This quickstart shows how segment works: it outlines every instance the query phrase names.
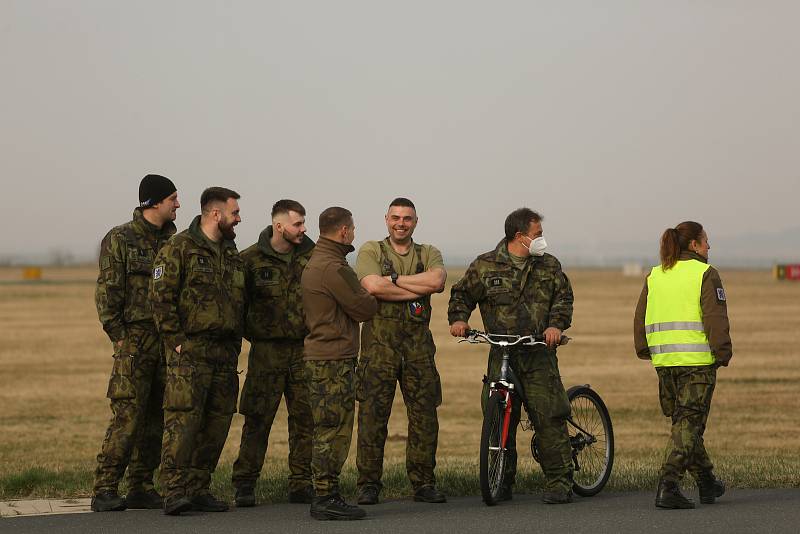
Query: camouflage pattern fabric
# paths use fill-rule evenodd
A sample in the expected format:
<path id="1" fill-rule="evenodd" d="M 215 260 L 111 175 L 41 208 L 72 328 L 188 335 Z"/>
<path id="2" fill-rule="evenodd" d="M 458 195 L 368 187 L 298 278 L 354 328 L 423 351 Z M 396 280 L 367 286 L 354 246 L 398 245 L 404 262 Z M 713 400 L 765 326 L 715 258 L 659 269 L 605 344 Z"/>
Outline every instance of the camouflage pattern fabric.
<path id="1" fill-rule="evenodd" d="M 441 383 L 434 359 L 436 349 L 428 326 L 431 315 L 431 298 L 427 295 L 413 302 L 394 302 L 378 300 L 378 311 L 373 319 L 364 323 L 361 335 L 361 354 L 358 366 L 356 395 L 359 402 L 357 464 L 359 473 L 358 486 L 371 485 L 381 488 L 385 442 L 388 434 L 388 423 L 398 381 L 406 405 L 408 421 L 408 436 L 406 450 L 406 469 L 414 490 L 427 485 L 435 485 L 435 457 L 438 441 L 438 426 L 437 408 L 441 403 Z M 389 257 L 390 243 L 387 238 L 380 242 L 380 264 L 381 276 L 388 276 L 396 269 Z M 417 274 L 425 272 L 425 266 L 422 262 L 422 245 L 413 243 L 417 262 L 414 273 L 398 274 Z"/>
<path id="2" fill-rule="evenodd" d="M 560 492 L 571 491 L 573 466 L 570 443 L 566 426 L 566 419 L 570 414 L 570 404 L 560 377 L 556 353 L 551 349 L 513 350 L 511 354 L 511 366 L 527 399 L 530 411 L 528 415 L 533 425 L 539 445 L 539 458 L 545 477 L 545 489 Z M 521 414 L 521 405 L 518 401 L 512 408 L 512 418 L 508 435 L 508 454 L 506 459 L 504 485 L 514 486 L 517 460 L 516 443 L 516 434 Z M 502 360 L 502 351 L 497 347 L 493 347 L 490 353 L 489 363 L 487 372 L 488 382 L 499 379 Z M 489 384 L 485 383 L 482 395 L 482 407 L 484 411 L 489 392 Z"/>
<path id="3" fill-rule="evenodd" d="M 659 379 L 659 395 L 662 412 L 672 420 L 671 435 L 666 450 L 666 459 L 662 466 L 660 475 L 663 480 L 678 482 L 688 469 L 695 479 L 713 470 L 713 465 L 705 448 L 703 436 L 716 383 L 716 366 L 680 366 L 678 367 L 662 367 L 656 368 Z"/>
<path id="4" fill-rule="evenodd" d="M 233 242 L 213 243 L 202 232 L 198 215 L 188 229 L 174 236 L 161 250 L 155 259 L 150 292 L 154 319 L 167 351 L 167 372 L 164 399 L 164 433 L 162 447 L 162 487 L 167 498 L 190 497 L 207 492 L 210 481 L 226 439 L 238 397 L 238 376 L 236 370 L 244 325 L 245 287 L 244 265 Z M 179 345 L 181 349 L 180 355 L 175 350 Z"/>
<path id="5" fill-rule="evenodd" d="M 207 338 L 190 338 L 183 343 L 180 354 L 173 351 L 167 355 L 166 387 L 164 398 L 164 427 L 161 462 L 161 486 L 165 498 L 174 499 L 183 496 L 191 497 L 207 493 L 215 469 L 226 440 L 237 402 L 238 388 L 237 362 L 240 345 L 234 341 L 223 342 Z"/>
<path id="6" fill-rule="evenodd" d="M 275 340 L 290 339 L 302 341 L 309 331 L 305 325 L 300 282 L 301 276 L 314 248 L 314 242 L 305 235 L 301 243 L 293 248 L 291 258 L 288 262 L 279 254 L 274 251 L 270 243 L 274 229 L 270 226 L 261 233 L 257 243 L 244 250 L 240 255 L 246 265 L 245 271 L 247 296 L 246 329 L 245 337 L 249 340 Z"/>
<path id="7" fill-rule="evenodd" d="M 153 473 L 160 463 L 163 417 L 164 366 L 161 340 L 154 332 L 128 327 L 125 342 L 115 350 L 114 363 L 107 394 L 111 402 L 112 416 L 97 461 L 93 492 L 116 491 L 127 466 L 127 489 L 146 491 L 153 488 Z"/>
<path id="8" fill-rule="evenodd" d="M 269 434 L 282 397 L 285 396 L 288 414 L 289 446 L 289 492 L 297 491 L 311 485 L 311 466 L 313 431 L 313 419 L 308 398 L 309 393 L 304 374 L 303 353 L 303 339 L 282 341 L 256 341 L 251 345 L 247 376 L 241 395 L 239 410 L 245 417 L 238 457 L 233 466 L 232 482 L 235 487 L 254 486 L 262 469 L 268 445 Z"/>
<path id="9" fill-rule="evenodd" d="M 374 319 L 362 326 L 362 350 L 357 373 L 357 398 L 359 402 L 357 464 L 359 473 L 358 486 L 374 485 L 380 488 L 383 470 L 384 448 L 388 433 L 388 423 L 398 381 L 406 406 L 408 421 L 408 436 L 406 448 L 406 469 L 413 489 L 436 484 L 434 471 L 439 429 L 437 409 L 442 400 L 441 381 L 434 362 L 435 346 L 430 331 L 426 328 L 399 322 Z"/>
<path id="10" fill-rule="evenodd" d="M 314 434 L 311 466 L 314 480 L 314 488 L 317 498 L 339 493 L 339 475 L 349 452 L 352 436 L 355 406 L 355 358 L 349 358 L 338 360 L 305 360 L 305 372 L 314 424 Z"/>
<path id="11" fill-rule="evenodd" d="M 471 264 L 463 277 L 452 287 L 448 313 L 449 324 L 459 321 L 467 322 L 475 307 L 479 306 L 485 330 L 490 333 L 515 335 L 542 334 L 546 328 L 553 326 L 563 331 L 570 327 L 574 300 L 571 285 L 559 262 L 554 256 L 547 254 L 529 257 L 528 266 L 521 270 L 514 267 L 503 239 L 495 250 L 481 255 Z"/>
<path id="12" fill-rule="evenodd" d="M 112 415 L 97 461 L 93 492 L 115 491 L 127 467 L 129 489 L 147 491 L 153 487 L 153 472 L 159 464 L 163 418 L 162 403 L 164 384 L 163 348 L 154 326 L 148 295 L 148 287 L 155 255 L 175 230 L 174 224 L 169 222 L 159 229 L 144 218 L 141 209 L 136 209 L 130 222 L 113 228 L 102 240 L 99 261 L 99 272 L 95 293 L 95 300 L 99 318 L 114 347 L 114 362 L 107 395 L 111 403 Z"/>
<path id="13" fill-rule="evenodd" d="M 574 298 L 571 285 L 558 260 L 553 255 L 529 256 L 522 269 L 515 267 L 508 251 L 506 241 L 502 239 L 494 250 L 481 255 L 470 265 L 465 274 L 452 288 L 448 311 L 449 324 L 459 321 L 467 322 L 475 306 L 479 307 L 486 331 L 495 334 L 524 335 L 541 335 L 549 326 L 565 331 L 571 324 Z M 512 350 L 513 359 L 512 366 L 529 399 L 529 405 L 533 411 L 530 415 L 540 442 L 540 458 L 548 489 L 567 492 L 571 487 L 572 464 L 567 431 L 564 419 L 569 413 L 569 405 L 559 373 L 555 351 L 543 349 L 527 350 Z M 496 346 L 490 350 L 488 377 L 495 378 L 499 376 L 501 353 Z M 516 462 L 515 453 L 511 453 L 506 480 L 513 485 Z"/>
<path id="14" fill-rule="evenodd" d="M 152 314 L 148 293 L 148 289 L 156 254 L 176 230 L 173 222 L 168 222 L 160 229 L 150 223 L 144 218 L 140 209 L 135 209 L 132 221 L 114 228 L 106 234 L 101 243 L 99 262 L 100 269 L 95 292 L 95 300 L 99 318 L 110 339 L 115 342 L 124 339 L 128 325 L 138 325 L 143 328 L 154 330 Z"/>
<path id="15" fill-rule="evenodd" d="M 167 348 L 172 349 L 180 345 L 189 336 L 203 336 L 220 339 L 241 339 L 244 327 L 245 285 L 244 264 L 231 240 L 215 244 L 205 236 L 200 228 L 200 216 L 196 216 L 188 229 L 173 236 L 158 254 L 154 262 L 152 281 L 150 285 L 150 297 L 154 320 Z"/>

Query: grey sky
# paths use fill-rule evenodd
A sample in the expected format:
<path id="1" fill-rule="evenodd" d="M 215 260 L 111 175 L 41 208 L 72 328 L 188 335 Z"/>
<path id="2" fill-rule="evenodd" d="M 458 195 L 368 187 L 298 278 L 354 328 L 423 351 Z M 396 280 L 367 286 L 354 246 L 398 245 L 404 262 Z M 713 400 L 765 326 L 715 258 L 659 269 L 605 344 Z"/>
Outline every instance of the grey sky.
<path id="1" fill-rule="evenodd" d="M 309 209 L 310 235 L 316 239 L 316 215 L 328 205 L 344 205 L 356 214 L 357 243 L 385 235 L 382 217 L 391 198 L 402 195 L 415 200 L 421 220 L 416 238 L 436 244 L 450 258 L 470 257 L 493 246 L 501 236 L 505 214 L 524 204 L 545 214 L 545 229 L 553 253 L 577 260 L 654 256 L 662 229 L 689 218 L 704 223 L 712 240 L 712 256 L 755 261 L 800 258 L 800 226 L 796 206 L 800 189 L 800 72 L 798 68 L 800 3 L 771 1 L 489 2 L 448 1 L 224 2 L 1 1 L 0 6 L 0 176 L 6 201 L 0 256 L 26 258 L 59 248 L 88 259 L 109 227 L 125 221 L 136 203 L 138 180 L 149 171 L 164 174 L 176 181 L 183 205 L 177 223 L 182 229 L 198 211 L 199 193 L 208 185 L 225 185 L 243 194 L 238 243 L 242 249 L 256 239 L 273 201 L 285 197 L 298 199 Z"/>

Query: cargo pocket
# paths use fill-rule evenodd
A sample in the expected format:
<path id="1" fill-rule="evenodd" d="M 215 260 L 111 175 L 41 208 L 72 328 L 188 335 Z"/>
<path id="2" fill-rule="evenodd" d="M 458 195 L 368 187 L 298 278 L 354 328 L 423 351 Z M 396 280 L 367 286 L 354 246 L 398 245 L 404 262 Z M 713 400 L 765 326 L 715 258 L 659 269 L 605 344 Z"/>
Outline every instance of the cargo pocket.
<path id="1" fill-rule="evenodd" d="M 569 400 L 559 375 L 552 372 L 548 378 L 547 394 L 545 399 L 535 399 L 539 402 L 534 402 L 534 408 L 542 413 L 545 417 L 555 419 L 565 419 L 570 415 L 571 411 Z"/>
<path id="2" fill-rule="evenodd" d="M 223 369 L 216 371 L 216 375 L 212 380 L 217 385 L 213 386 L 208 402 L 208 412 L 221 415 L 231 415 L 236 412 L 239 389 L 239 379 L 237 371 L 234 367 L 233 369 Z"/>
<path id="3" fill-rule="evenodd" d="M 137 396 L 133 380 L 133 374 L 134 358 L 130 354 L 119 353 L 114 355 L 114 362 L 107 392 L 107 398 L 114 400 L 122 400 L 133 399 Z"/>
<path id="4" fill-rule="evenodd" d="M 239 413 L 244 415 L 257 416 L 265 414 L 267 410 L 266 393 L 266 388 L 270 387 L 272 381 L 270 375 L 266 374 L 248 374 L 244 384 L 239 402 Z"/>
<path id="5" fill-rule="evenodd" d="M 163 408 L 166 410 L 179 411 L 187 411 L 193 409 L 194 371 L 194 367 L 189 364 L 181 364 L 167 366 Z"/>

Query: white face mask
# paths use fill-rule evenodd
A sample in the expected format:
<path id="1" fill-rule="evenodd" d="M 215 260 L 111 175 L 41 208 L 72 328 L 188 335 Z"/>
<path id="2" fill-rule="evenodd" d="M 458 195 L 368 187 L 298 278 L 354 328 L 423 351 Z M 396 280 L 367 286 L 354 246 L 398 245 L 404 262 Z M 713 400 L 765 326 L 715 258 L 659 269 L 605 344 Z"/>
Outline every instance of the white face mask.
<path id="1" fill-rule="evenodd" d="M 532 240 L 529 245 L 529 253 L 533 256 L 543 256 L 544 252 L 547 247 L 547 244 L 544 237 L 540 236 Z"/>

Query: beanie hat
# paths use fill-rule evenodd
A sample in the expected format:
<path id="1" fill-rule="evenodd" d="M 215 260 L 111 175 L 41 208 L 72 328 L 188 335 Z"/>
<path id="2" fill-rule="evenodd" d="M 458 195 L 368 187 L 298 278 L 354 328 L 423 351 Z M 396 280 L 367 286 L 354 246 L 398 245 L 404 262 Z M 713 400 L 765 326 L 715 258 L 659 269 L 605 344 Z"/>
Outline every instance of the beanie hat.
<path id="1" fill-rule="evenodd" d="M 174 184 L 170 179 L 160 175 L 154 174 L 147 174 L 141 181 L 139 188 L 139 200 L 141 209 L 151 207 L 157 204 L 177 190 Z"/>

